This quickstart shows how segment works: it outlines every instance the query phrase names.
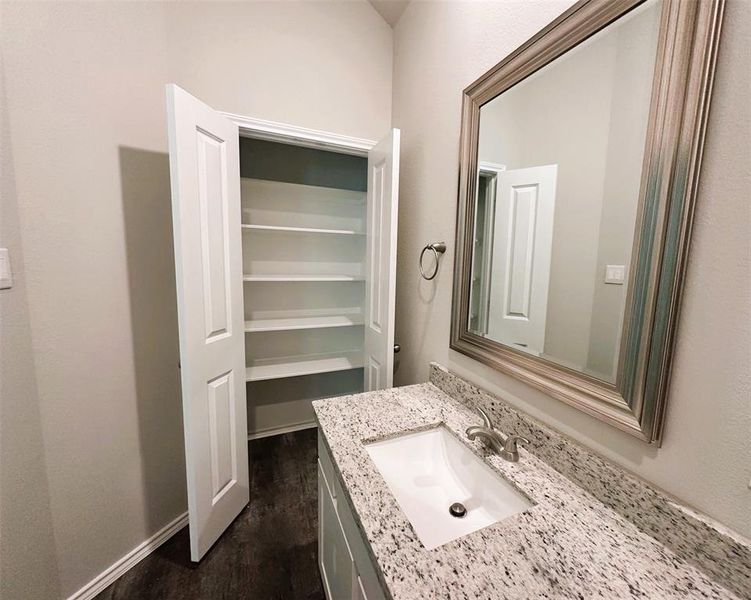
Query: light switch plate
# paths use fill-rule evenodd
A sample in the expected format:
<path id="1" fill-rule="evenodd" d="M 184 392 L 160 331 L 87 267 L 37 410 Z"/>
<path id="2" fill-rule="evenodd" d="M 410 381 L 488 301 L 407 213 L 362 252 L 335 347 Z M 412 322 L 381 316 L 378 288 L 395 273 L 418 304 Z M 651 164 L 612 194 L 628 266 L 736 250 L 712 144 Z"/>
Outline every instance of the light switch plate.
<path id="1" fill-rule="evenodd" d="M 11 267 L 10 263 L 9 250 L 6 248 L 0 248 L 0 289 L 9 289 L 13 286 Z"/>
<path id="2" fill-rule="evenodd" d="M 606 265 L 605 270 L 605 284 L 623 285 L 625 281 L 625 265 Z"/>

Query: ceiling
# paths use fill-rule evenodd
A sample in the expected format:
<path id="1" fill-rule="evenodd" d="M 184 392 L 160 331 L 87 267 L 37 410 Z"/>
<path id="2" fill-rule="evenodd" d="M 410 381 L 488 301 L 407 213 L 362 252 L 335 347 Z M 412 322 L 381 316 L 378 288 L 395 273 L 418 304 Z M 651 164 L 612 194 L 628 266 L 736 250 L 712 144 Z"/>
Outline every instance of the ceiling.
<path id="1" fill-rule="evenodd" d="M 373 7 L 390 26 L 394 27 L 402 15 L 410 0 L 368 0 Z"/>

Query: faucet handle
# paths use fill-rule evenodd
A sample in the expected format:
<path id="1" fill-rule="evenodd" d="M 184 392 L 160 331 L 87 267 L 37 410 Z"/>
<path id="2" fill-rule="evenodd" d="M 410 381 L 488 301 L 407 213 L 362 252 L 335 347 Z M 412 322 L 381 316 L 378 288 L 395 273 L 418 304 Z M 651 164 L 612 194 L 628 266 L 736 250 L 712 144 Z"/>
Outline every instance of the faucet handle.
<path id="1" fill-rule="evenodd" d="M 511 454 L 518 454 L 517 444 L 530 444 L 531 442 L 526 438 L 522 436 L 513 435 L 509 435 L 506 439 L 504 445 L 504 450 Z"/>
<path id="2" fill-rule="evenodd" d="M 485 411 L 477 405 L 476 409 L 477 411 L 480 415 L 483 420 L 483 424 L 486 428 L 490 429 L 494 428 L 492 423 L 489 417 Z"/>

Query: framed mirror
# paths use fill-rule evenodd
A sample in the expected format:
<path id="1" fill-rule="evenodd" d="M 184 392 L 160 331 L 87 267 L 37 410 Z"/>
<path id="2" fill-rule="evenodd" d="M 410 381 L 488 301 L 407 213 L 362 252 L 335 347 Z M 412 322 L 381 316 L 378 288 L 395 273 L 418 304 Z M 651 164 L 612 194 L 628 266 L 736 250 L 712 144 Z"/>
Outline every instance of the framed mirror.
<path id="1" fill-rule="evenodd" d="M 451 348 L 530 384 L 651 444 L 660 442 L 680 298 L 722 16 L 723 0 L 582 0 L 464 90 Z"/>

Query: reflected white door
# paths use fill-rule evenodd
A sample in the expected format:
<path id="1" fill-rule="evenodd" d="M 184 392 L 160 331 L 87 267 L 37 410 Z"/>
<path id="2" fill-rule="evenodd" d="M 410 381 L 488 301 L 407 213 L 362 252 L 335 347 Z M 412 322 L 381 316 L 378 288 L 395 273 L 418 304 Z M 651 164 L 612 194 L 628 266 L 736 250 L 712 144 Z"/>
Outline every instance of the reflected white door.
<path id="1" fill-rule="evenodd" d="M 198 562 L 249 501 L 243 310 L 239 153 L 239 136 L 237 126 L 175 85 L 167 85 L 167 108 L 180 345 L 181 371 L 191 550 L 191 559 Z"/>
<path id="2" fill-rule="evenodd" d="M 398 196 L 400 130 L 393 130 L 368 153 L 368 163 L 366 281 L 364 348 L 364 391 L 389 388 L 393 386 L 395 290 Z"/>
<path id="3" fill-rule="evenodd" d="M 557 164 L 504 171 L 497 174 L 493 258 L 488 326 L 488 337 L 520 350 L 538 355 L 544 351 L 545 331 L 553 233 Z"/>

